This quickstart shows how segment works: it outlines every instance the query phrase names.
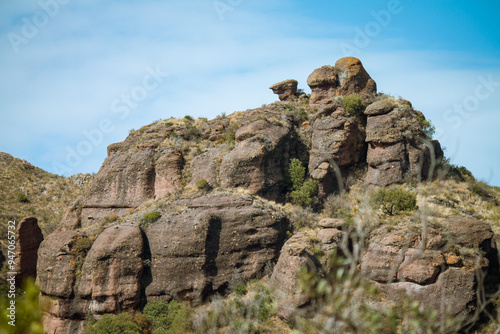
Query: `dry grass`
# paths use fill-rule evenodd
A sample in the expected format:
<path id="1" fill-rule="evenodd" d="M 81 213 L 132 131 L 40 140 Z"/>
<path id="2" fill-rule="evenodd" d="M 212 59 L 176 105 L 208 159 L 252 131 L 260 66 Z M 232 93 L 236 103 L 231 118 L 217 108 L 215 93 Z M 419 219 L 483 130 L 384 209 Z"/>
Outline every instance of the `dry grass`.
<path id="1" fill-rule="evenodd" d="M 83 192 L 83 188 L 89 183 L 88 176 L 82 175 L 73 179 L 68 178 L 49 173 L 32 165 L 24 160 L 17 159 L 5 153 L 0 153 L 0 195 L 2 199 L 0 202 L 0 215 L 3 220 L 14 220 L 18 223 L 23 217 L 30 216 L 35 216 L 45 236 L 49 234 L 56 228 L 68 206 Z M 26 198 L 26 201 L 20 201 L 18 195 Z M 2 228 L 7 224 L 1 224 Z M 7 233 L 1 233 L 3 237 Z M 77 183 L 81 183 L 80 187 Z"/>

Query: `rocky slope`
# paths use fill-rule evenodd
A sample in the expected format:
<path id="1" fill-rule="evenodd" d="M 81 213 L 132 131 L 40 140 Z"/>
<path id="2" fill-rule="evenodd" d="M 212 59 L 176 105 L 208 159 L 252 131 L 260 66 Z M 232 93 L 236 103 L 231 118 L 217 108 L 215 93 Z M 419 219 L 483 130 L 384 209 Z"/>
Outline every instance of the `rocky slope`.
<path id="1" fill-rule="evenodd" d="M 48 333 L 79 333 L 87 319 L 131 309 L 140 309 L 147 301 L 176 299 L 201 304 L 215 294 L 227 294 L 232 281 L 263 277 L 265 268 L 277 263 L 270 282 L 295 308 L 280 313 L 285 319 L 309 302 L 307 296 L 295 296 L 300 267 L 307 264 L 312 271 L 323 272 L 330 270 L 326 262 L 316 257 L 318 250 L 327 255 L 334 250 L 346 254 L 353 251 L 353 226 L 348 220 L 324 221 L 313 230 L 296 234 L 287 241 L 287 235 L 295 233 L 293 220 L 283 206 L 292 187 L 287 173 L 291 159 L 298 159 L 306 168 L 306 174 L 316 182 L 318 190 L 312 207 L 319 212 L 330 195 L 341 194 L 355 182 L 364 186 L 384 187 L 409 182 L 431 181 L 443 156 L 439 143 L 430 138 L 426 118 L 407 101 L 377 94 L 375 81 L 370 77 L 359 60 L 350 57 L 341 59 L 333 66 L 324 66 L 314 71 L 308 79 L 311 95 L 297 94 L 297 81 L 287 80 L 270 87 L 283 101 L 211 120 L 186 118 L 158 121 L 130 134 L 124 142 L 109 145 L 107 158 L 88 189 L 67 211 L 58 229 L 43 241 L 38 251 L 37 280 L 45 306 L 44 327 Z M 478 270 L 489 276 L 497 273 L 498 261 L 492 229 L 483 222 L 462 215 L 440 219 L 443 228 L 436 228 L 413 238 L 407 237 L 406 221 L 400 221 L 401 233 L 388 233 L 377 236 L 376 227 L 363 243 L 356 265 L 361 273 L 379 287 L 389 299 L 398 302 L 406 292 L 429 308 L 438 308 L 444 304 L 454 305 L 449 311 L 454 315 L 470 316 L 477 310 Z M 467 249 L 471 256 L 454 259 L 449 250 L 454 244 Z"/>

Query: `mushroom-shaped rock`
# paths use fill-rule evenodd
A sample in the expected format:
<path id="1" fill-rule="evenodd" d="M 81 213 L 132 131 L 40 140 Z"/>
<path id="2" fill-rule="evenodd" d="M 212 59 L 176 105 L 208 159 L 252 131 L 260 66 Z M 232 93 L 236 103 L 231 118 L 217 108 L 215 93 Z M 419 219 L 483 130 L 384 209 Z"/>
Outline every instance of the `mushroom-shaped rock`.
<path id="1" fill-rule="evenodd" d="M 270 87 L 274 94 L 278 94 L 281 101 L 287 100 L 289 99 L 297 93 L 297 89 L 298 83 L 295 79 L 289 79 L 275 84 Z"/>

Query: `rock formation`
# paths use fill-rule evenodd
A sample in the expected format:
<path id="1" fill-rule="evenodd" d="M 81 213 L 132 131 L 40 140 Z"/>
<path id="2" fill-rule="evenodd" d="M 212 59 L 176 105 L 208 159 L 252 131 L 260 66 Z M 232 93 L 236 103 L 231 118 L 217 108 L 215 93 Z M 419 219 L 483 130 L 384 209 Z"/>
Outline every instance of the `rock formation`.
<path id="1" fill-rule="evenodd" d="M 39 246 L 43 239 L 43 235 L 38 225 L 37 219 L 33 217 L 24 218 L 18 225 L 16 232 L 16 244 L 15 265 L 16 269 L 15 272 L 19 273 L 16 277 L 16 286 L 21 288 L 23 281 L 29 277 L 36 278 L 37 256 Z"/>
<path id="2" fill-rule="evenodd" d="M 270 87 L 270 88 L 273 92 L 274 93 L 279 95 L 279 100 L 284 101 L 288 100 L 297 93 L 297 87 L 298 83 L 296 80 L 290 79 L 275 84 Z"/>
<path id="3" fill-rule="evenodd" d="M 402 234 L 387 234 L 371 239 L 369 244 L 360 261 L 359 267 L 362 275 L 373 281 L 389 300 L 403 303 L 405 298 L 417 301 L 428 309 L 440 311 L 437 317 L 466 318 L 477 310 L 478 297 L 476 289 L 479 279 L 490 273 L 498 273 L 498 251 L 493 240 L 493 233 L 490 226 L 474 219 L 457 216 L 451 216 L 444 221 L 445 227 L 440 231 L 431 229 L 427 240 L 413 240 Z M 297 294 L 298 286 L 298 272 L 306 265 L 309 271 L 324 272 L 328 256 L 321 256 L 318 260 L 317 249 L 323 250 L 326 255 L 333 249 L 339 254 L 349 249 L 347 233 L 341 231 L 343 225 L 342 221 L 326 219 L 317 225 L 327 227 L 316 232 L 297 233 L 285 243 L 280 257 L 270 280 L 270 285 L 276 288 L 281 301 L 278 315 L 291 320 L 297 310 L 308 305 L 309 301 L 304 294 Z M 460 256 L 450 253 L 451 245 L 467 248 Z"/>
<path id="4" fill-rule="evenodd" d="M 316 70 L 307 79 L 312 91 L 310 98 L 295 98 L 297 81 L 288 80 L 270 87 L 285 101 L 209 120 L 186 118 L 159 121 L 132 132 L 125 141 L 108 146 L 108 155 L 89 188 L 67 211 L 59 228 L 42 243 L 38 251 L 37 278 L 42 300 L 49 305 L 43 319 L 47 333 L 79 332 L 89 315 L 97 319 L 103 314 L 141 308 L 146 301 L 179 299 L 201 304 L 215 294 L 224 294 L 234 279 L 261 278 L 267 263 L 277 263 L 269 283 L 281 292 L 289 306 L 301 307 L 308 301 L 292 295 L 297 287 L 297 270 L 304 265 L 318 269 L 326 266 L 311 249 L 325 253 L 346 251 L 350 243 L 342 220 L 324 219 L 319 224 L 320 229 L 296 234 L 285 243 L 289 220 L 272 201 L 285 202 L 291 187 L 288 172 L 289 161 L 295 157 L 305 165 L 307 175 L 318 182 L 318 206 L 329 195 L 343 190 L 345 177 L 356 177 L 359 182 L 379 186 L 430 179 L 436 162 L 443 156 L 440 145 L 425 134 L 422 123 L 423 115 L 407 101 L 376 94 L 376 85 L 358 59 L 348 57 Z M 452 313 L 457 315 L 469 313 L 474 302 L 475 277 L 471 258 L 454 258 L 440 247 L 452 241 L 483 253 L 485 271 L 491 265 L 494 246 L 487 226 L 458 217 L 446 221 L 452 226 L 458 220 L 460 225 L 445 235 L 433 235 L 428 244 L 394 243 L 396 236 L 371 240 L 359 264 L 361 272 L 379 285 L 389 298 L 397 300 L 403 291 L 417 291 L 414 296 L 435 296 L 430 306 L 436 306 L 437 301 L 454 303 Z M 343 100 L 343 96 L 358 94 L 361 101 L 354 113 Z M 290 308 L 282 307 L 279 313 L 285 317 L 290 316 Z M 156 219 L 147 219 L 144 213 L 156 211 Z M 454 285 L 463 286 L 458 294 L 449 289 Z"/>
<path id="5" fill-rule="evenodd" d="M 366 95 L 375 94 L 377 90 L 375 81 L 369 75 L 364 68 L 360 60 L 352 57 L 346 57 L 338 60 L 334 66 L 327 65 L 317 69 L 307 78 L 307 83 L 310 87 L 312 92 L 310 98 L 311 105 L 319 105 L 331 102 L 338 96 L 355 94 Z"/>

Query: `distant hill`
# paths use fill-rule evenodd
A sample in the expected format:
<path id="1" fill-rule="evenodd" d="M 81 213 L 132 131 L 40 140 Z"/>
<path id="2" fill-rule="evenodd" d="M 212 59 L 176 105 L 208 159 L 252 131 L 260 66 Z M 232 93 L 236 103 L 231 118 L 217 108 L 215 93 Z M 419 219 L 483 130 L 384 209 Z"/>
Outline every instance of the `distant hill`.
<path id="1" fill-rule="evenodd" d="M 78 184 L 75 180 L 88 178 L 89 176 L 64 177 L 49 173 L 35 166 L 24 160 L 16 158 L 6 153 L 0 152 L 0 195 L 2 200 L 0 202 L 0 217 L 3 221 L 14 220 L 18 222 L 24 217 L 29 216 L 34 216 L 37 218 L 44 235 L 50 234 L 61 220 L 65 210 L 71 203 L 71 202 L 83 192 L 85 182 Z M 5 229 L 5 224 L 1 224 L 1 230 Z M 6 234 L 2 232 L 2 236 Z"/>

